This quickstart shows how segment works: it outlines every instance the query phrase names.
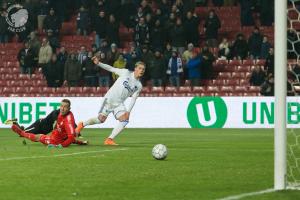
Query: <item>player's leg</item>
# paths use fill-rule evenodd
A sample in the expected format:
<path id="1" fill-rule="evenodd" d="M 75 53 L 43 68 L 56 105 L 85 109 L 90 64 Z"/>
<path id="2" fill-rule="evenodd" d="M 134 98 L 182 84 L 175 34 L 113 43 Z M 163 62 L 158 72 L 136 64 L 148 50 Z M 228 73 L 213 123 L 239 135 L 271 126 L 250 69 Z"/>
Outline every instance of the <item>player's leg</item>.
<path id="1" fill-rule="evenodd" d="M 112 131 L 112 132 L 109 137 L 105 140 L 104 144 L 107 145 L 117 145 L 114 141 L 114 139 L 117 135 L 121 133 L 122 131 L 126 126 L 129 122 L 129 113 L 127 112 L 125 107 L 123 103 L 122 105 L 118 106 L 114 111 L 115 118 L 119 121 L 116 126 Z"/>
<path id="2" fill-rule="evenodd" d="M 28 133 L 24 131 L 18 126 L 14 124 L 13 124 L 11 128 L 13 131 L 22 137 L 26 138 L 34 142 L 35 142 L 39 141 L 41 135 L 31 134 L 33 133 Z"/>
<path id="3" fill-rule="evenodd" d="M 88 120 L 84 122 L 79 122 L 75 130 L 76 134 L 80 133 L 82 129 L 86 126 L 98 124 L 104 123 L 106 120 L 108 115 L 111 111 L 110 112 L 109 105 L 107 103 L 106 99 L 104 99 L 104 100 L 99 111 L 98 117 L 95 117 Z"/>

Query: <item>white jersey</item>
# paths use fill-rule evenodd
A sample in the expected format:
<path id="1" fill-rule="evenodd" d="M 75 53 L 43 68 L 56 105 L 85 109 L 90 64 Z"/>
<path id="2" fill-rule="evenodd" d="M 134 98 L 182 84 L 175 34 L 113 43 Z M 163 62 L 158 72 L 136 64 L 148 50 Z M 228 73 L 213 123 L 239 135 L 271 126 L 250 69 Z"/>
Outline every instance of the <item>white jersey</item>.
<path id="1" fill-rule="evenodd" d="M 102 63 L 98 65 L 106 70 L 114 73 L 120 76 L 118 78 L 113 85 L 108 91 L 104 97 L 107 99 L 107 102 L 116 106 L 124 102 L 128 97 L 132 96 L 136 98 L 139 94 L 142 89 L 142 85 L 139 79 L 134 78 L 134 73 L 126 69 L 121 69 L 115 68 L 105 64 Z"/>

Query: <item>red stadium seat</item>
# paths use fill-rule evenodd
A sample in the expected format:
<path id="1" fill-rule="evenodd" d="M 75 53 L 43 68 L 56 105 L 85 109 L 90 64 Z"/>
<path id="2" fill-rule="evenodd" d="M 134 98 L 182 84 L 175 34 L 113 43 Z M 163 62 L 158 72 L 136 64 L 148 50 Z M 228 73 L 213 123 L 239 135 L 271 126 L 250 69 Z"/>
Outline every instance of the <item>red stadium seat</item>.
<path id="1" fill-rule="evenodd" d="M 187 86 L 181 86 L 180 88 L 179 86 L 178 92 L 181 93 L 187 93 L 192 91 L 191 87 Z"/>
<path id="2" fill-rule="evenodd" d="M 221 86 L 220 89 L 221 92 L 228 93 L 226 92 L 230 93 L 228 92 L 233 92 L 234 91 L 232 86 Z"/>
<path id="3" fill-rule="evenodd" d="M 55 94 L 56 93 L 55 88 L 47 87 L 43 87 L 41 91 L 41 93 L 48 94 L 48 95 L 51 94 Z"/>
<path id="4" fill-rule="evenodd" d="M 73 94 L 76 93 L 82 93 L 83 90 L 82 87 L 70 87 L 69 89 L 69 93 Z"/>
<path id="5" fill-rule="evenodd" d="M 152 93 L 159 93 L 164 92 L 164 91 L 163 87 L 152 87 L 151 90 Z"/>
<path id="6" fill-rule="evenodd" d="M 28 93 L 29 89 L 30 88 L 24 87 L 16 87 L 15 89 L 15 93 L 20 94 Z"/>
<path id="7" fill-rule="evenodd" d="M 165 92 L 173 92 L 173 93 L 177 92 L 177 87 L 171 86 L 166 86 L 165 88 Z"/>
<path id="8" fill-rule="evenodd" d="M 247 92 L 247 87 L 243 86 L 235 86 L 234 89 L 235 93 L 236 92 L 242 93 Z"/>
<path id="9" fill-rule="evenodd" d="M 151 91 L 149 87 L 143 87 L 141 93 L 150 93 Z"/>
<path id="10" fill-rule="evenodd" d="M 243 62 L 243 66 L 254 65 L 254 60 L 252 59 L 245 59 L 247 60 L 243 60 L 242 64 Z"/>
<path id="11" fill-rule="evenodd" d="M 105 94 L 109 89 L 109 87 L 97 87 L 97 93 L 100 94 Z"/>
<path id="12" fill-rule="evenodd" d="M 15 88 L 13 87 L 4 87 L 2 91 L 3 94 L 6 95 L 10 95 L 15 93 Z"/>
<path id="13" fill-rule="evenodd" d="M 240 86 L 248 86 L 250 84 L 249 81 L 250 80 L 244 79 L 240 79 Z"/>
<path id="14" fill-rule="evenodd" d="M 243 72 L 232 72 L 232 78 L 240 79 L 245 78 L 245 73 Z"/>
<path id="15" fill-rule="evenodd" d="M 261 89 L 260 86 L 250 86 L 248 89 L 249 92 L 254 92 L 259 93 Z"/>
<path id="16" fill-rule="evenodd" d="M 68 94 L 69 92 L 69 88 L 67 87 L 60 87 L 55 89 L 57 90 L 55 92 L 63 94 Z"/>
<path id="17" fill-rule="evenodd" d="M 45 95 L 49 93 L 47 93 L 41 92 L 43 88 L 37 87 L 30 87 L 29 89 L 29 93 L 34 94 L 44 94 Z"/>
<path id="18" fill-rule="evenodd" d="M 230 79 L 231 77 L 231 73 L 229 72 L 219 72 L 218 77 L 224 79 Z"/>
<path id="19" fill-rule="evenodd" d="M 230 60 L 228 64 L 228 65 L 233 66 L 237 66 L 242 64 L 240 60 Z"/>
<path id="20" fill-rule="evenodd" d="M 206 91 L 209 92 L 215 92 L 213 93 L 218 92 L 219 92 L 219 87 L 217 86 L 208 86 Z"/>
<path id="21" fill-rule="evenodd" d="M 206 91 L 206 88 L 201 86 L 194 86 L 192 89 L 193 93 L 201 93 Z"/>
<path id="22" fill-rule="evenodd" d="M 251 70 L 251 66 L 245 65 L 243 66 L 238 66 L 236 70 L 236 72 L 250 72 Z"/>

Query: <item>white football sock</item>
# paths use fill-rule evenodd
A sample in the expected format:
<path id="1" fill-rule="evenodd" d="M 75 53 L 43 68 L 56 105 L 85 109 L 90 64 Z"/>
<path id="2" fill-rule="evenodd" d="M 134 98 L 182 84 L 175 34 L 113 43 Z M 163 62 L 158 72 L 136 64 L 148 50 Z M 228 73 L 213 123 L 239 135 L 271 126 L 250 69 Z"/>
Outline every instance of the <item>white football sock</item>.
<path id="1" fill-rule="evenodd" d="M 125 120 L 127 121 L 120 121 L 114 129 L 113 128 L 111 135 L 107 138 L 113 139 L 123 130 L 128 123 L 130 121 Z"/>
<path id="2" fill-rule="evenodd" d="M 83 126 L 92 125 L 96 124 L 100 124 L 102 122 L 97 118 L 99 117 L 94 117 L 96 118 L 92 118 L 84 122 L 83 121 Z"/>

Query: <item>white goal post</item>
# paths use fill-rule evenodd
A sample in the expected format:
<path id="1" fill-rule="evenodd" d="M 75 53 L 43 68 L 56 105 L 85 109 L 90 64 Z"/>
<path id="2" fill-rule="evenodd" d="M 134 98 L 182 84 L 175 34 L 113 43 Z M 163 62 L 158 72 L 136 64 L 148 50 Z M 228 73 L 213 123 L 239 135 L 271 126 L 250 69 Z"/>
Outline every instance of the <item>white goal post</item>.
<path id="1" fill-rule="evenodd" d="M 282 190 L 286 189 L 286 167 L 287 163 L 286 154 L 287 139 L 286 130 L 286 103 L 287 81 L 287 1 L 281 0 L 275 0 L 275 37 L 274 41 L 275 49 L 275 53 L 274 57 L 275 61 L 275 118 L 274 141 L 274 190 Z"/>

